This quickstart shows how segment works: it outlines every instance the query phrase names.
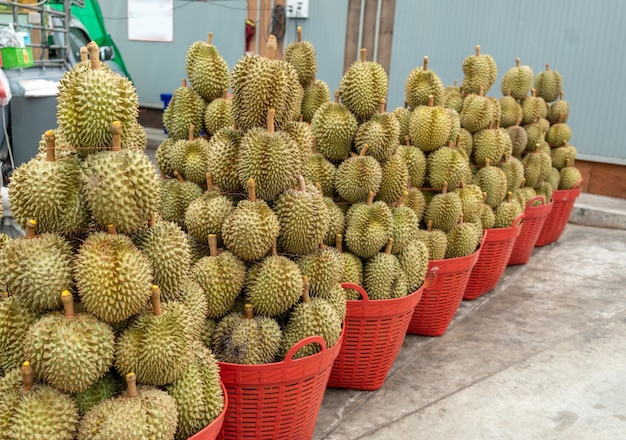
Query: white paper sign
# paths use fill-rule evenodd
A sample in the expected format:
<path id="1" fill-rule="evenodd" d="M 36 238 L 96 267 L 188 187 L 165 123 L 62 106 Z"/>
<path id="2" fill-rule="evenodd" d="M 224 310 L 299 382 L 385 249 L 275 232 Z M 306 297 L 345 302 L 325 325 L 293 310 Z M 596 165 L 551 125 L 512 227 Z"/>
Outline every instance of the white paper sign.
<path id="1" fill-rule="evenodd" d="M 168 42 L 173 42 L 173 0 L 128 0 L 128 40 Z"/>

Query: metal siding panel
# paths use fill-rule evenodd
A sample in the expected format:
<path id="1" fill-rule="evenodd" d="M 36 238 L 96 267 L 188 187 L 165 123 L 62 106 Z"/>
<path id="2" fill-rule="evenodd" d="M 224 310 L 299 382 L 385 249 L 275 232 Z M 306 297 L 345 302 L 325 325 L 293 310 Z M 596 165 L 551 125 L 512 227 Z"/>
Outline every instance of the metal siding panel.
<path id="1" fill-rule="evenodd" d="M 625 57 L 621 56 L 626 38 L 624 27 L 626 3 L 620 0 L 607 0 L 595 3 L 581 0 L 554 0 L 550 2 L 539 0 L 516 1 L 486 0 L 479 2 L 469 2 L 461 0 L 397 0 L 390 75 L 389 110 L 402 105 L 404 100 L 404 84 L 409 71 L 422 64 L 423 55 L 429 55 L 429 67 L 435 71 L 446 85 L 463 79 L 461 65 L 464 57 L 473 54 L 475 44 L 481 44 L 482 52 L 492 55 L 499 67 L 499 77 L 488 95 L 501 97 L 499 85 L 504 72 L 514 65 L 515 58 L 519 56 L 522 63 L 530 66 L 536 74 L 548 64 L 562 73 L 565 98 L 570 104 L 570 118 L 568 122 L 574 132 L 571 142 L 583 156 L 606 157 L 613 162 L 626 162 L 624 142 L 616 128 L 621 126 L 622 113 L 619 108 L 626 98 L 626 90 L 619 84 L 626 67 Z"/>

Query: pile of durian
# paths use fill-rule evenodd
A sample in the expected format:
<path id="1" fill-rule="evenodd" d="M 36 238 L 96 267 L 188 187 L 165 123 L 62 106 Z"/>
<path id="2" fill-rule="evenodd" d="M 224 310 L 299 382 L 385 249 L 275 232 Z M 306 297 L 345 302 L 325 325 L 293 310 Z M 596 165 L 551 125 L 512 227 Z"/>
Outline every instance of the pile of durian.
<path id="1" fill-rule="evenodd" d="M 186 234 L 178 224 L 161 219 L 158 214 L 161 197 L 159 173 L 144 152 L 147 134 L 137 122 L 138 110 L 137 95 L 132 84 L 100 63 L 96 44 L 90 43 L 88 56 L 64 76 L 59 85 L 57 128 L 44 133 L 40 154 L 14 171 L 9 188 L 10 206 L 16 222 L 26 230 L 26 236 L 14 239 L 0 234 L 0 440 L 35 439 L 186 439 L 205 427 L 223 411 L 224 401 L 217 360 L 202 339 L 209 307 L 205 292 L 191 277 L 191 253 Z"/>

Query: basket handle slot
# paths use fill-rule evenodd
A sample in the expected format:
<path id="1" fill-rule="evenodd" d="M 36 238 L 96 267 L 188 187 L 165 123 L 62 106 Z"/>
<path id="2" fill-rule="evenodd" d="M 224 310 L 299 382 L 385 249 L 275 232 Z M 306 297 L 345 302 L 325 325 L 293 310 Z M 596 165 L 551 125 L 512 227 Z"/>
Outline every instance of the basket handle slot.
<path id="1" fill-rule="evenodd" d="M 321 349 L 320 351 L 324 351 L 327 349 L 326 344 L 324 338 L 318 335 L 310 336 L 304 338 L 291 347 L 284 358 L 284 362 L 291 362 L 295 361 L 293 358 L 298 351 L 303 347 L 309 344 L 316 343 L 320 345 Z"/>
<path id="2" fill-rule="evenodd" d="M 527 204 L 526 202 L 526 207 L 532 206 L 532 204 L 536 201 L 541 201 L 541 204 L 544 205 L 546 204 L 545 196 L 541 195 L 537 195 L 528 200 Z"/>
<path id="3" fill-rule="evenodd" d="M 512 223 L 512 227 L 516 227 L 521 225 L 523 222 L 525 216 L 523 212 L 519 214 Z"/>
<path id="4" fill-rule="evenodd" d="M 352 289 L 358 292 L 361 296 L 363 301 L 369 301 L 369 297 L 367 293 L 363 287 L 357 284 L 351 283 L 346 283 L 348 282 L 344 283 L 341 283 L 341 287 L 344 289 Z"/>

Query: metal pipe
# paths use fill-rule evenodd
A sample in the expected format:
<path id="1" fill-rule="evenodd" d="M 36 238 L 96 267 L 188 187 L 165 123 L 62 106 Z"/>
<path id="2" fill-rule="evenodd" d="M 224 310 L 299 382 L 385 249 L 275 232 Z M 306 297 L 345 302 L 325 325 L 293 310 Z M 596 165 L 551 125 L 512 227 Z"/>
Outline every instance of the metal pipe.
<path id="1" fill-rule="evenodd" d="M 375 27 L 374 46 L 373 61 L 377 62 L 378 52 L 379 38 L 380 26 L 381 16 L 382 4 L 382 0 L 377 0 L 376 25 L 375 23 Z"/>
<path id="2" fill-rule="evenodd" d="M 260 43 L 259 41 L 261 25 L 260 27 L 261 13 L 261 0 L 257 0 L 257 6 L 256 25 L 255 46 L 255 54 L 259 54 L 259 51 Z"/>
<path id="3" fill-rule="evenodd" d="M 362 47 L 363 33 L 364 18 L 365 8 L 365 0 L 361 0 L 359 23 L 358 39 L 357 48 L 356 59 L 358 60 L 360 57 L 360 51 Z"/>

